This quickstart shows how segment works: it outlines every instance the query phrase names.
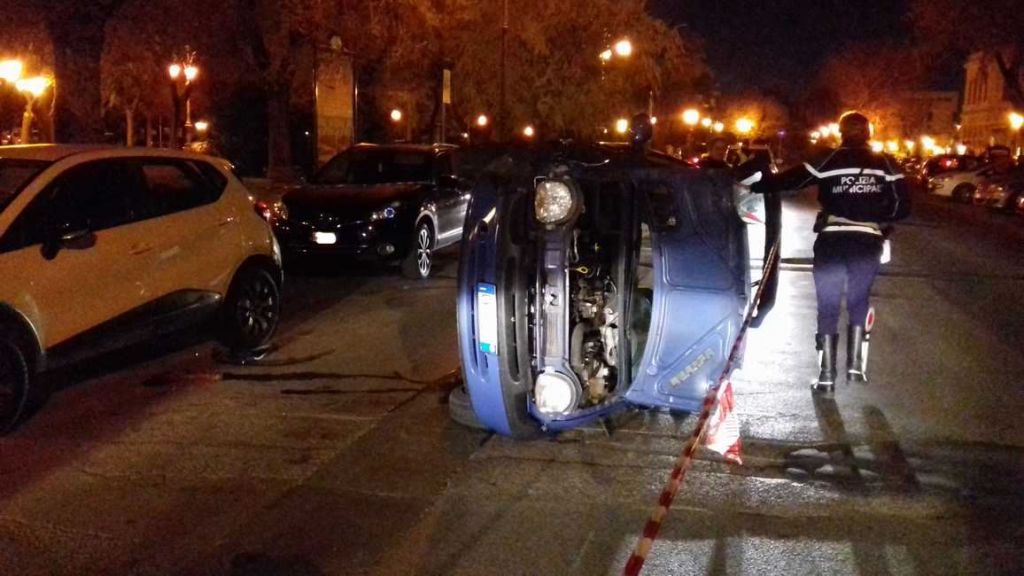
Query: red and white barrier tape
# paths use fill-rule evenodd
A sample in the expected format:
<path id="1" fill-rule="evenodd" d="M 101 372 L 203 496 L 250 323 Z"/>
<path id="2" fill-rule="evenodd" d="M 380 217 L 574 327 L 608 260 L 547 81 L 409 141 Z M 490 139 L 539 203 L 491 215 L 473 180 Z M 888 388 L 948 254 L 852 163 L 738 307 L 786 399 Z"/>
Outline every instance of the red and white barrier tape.
<path id="1" fill-rule="evenodd" d="M 753 304 L 748 311 L 742 324 L 737 338 L 731 350 L 724 368 L 716 383 L 707 392 L 697 424 L 682 451 L 658 500 L 658 504 L 646 523 L 642 535 L 624 569 L 623 574 L 627 576 L 634 576 L 639 574 L 652 547 L 655 539 L 674 499 L 682 485 L 686 473 L 692 465 L 695 455 L 707 431 L 707 425 L 715 407 L 720 388 L 728 380 L 748 329 L 759 304 L 774 262 L 777 258 L 779 244 L 777 240 L 768 255 L 761 281 L 755 296 Z"/>

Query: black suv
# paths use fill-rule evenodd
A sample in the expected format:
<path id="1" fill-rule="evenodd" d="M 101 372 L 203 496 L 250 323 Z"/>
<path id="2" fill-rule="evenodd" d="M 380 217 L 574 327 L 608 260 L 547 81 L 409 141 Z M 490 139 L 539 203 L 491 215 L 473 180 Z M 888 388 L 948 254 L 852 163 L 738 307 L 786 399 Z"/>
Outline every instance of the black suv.
<path id="1" fill-rule="evenodd" d="M 325 164 L 308 183 L 285 194 L 272 225 L 286 255 L 321 256 L 335 255 L 401 261 L 403 274 L 415 278 L 427 278 L 431 272 L 434 251 L 460 241 L 471 187 L 467 181 L 456 176 L 457 148 L 449 145 L 385 145 L 359 144 L 340 153 Z"/>

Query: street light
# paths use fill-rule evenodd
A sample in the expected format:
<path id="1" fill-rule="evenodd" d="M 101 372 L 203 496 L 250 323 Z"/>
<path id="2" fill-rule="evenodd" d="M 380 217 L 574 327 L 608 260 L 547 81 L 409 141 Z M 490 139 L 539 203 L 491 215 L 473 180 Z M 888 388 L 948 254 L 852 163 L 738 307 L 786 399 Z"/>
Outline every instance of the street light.
<path id="1" fill-rule="evenodd" d="M 1013 142 L 1014 153 L 1019 156 L 1019 152 L 1018 150 L 1019 146 L 1018 139 L 1020 130 L 1024 122 L 1024 115 L 1017 112 L 1010 112 L 1009 117 L 1010 127 L 1014 130 L 1014 144 Z"/>
<path id="2" fill-rule="evenodd" d="M 396 123 L 401 121 L 403 116 L 402 111 L 398 109 L 393 109 L 390 113 L 390 119 Z"/>
<path id="3" fill-rule="evenodd" d="M 0 61 L 0 79 L 8 83 L 14 84 L 22 77 L 23 69 L 23 65 L 22 61 L 14 59 L 11 59 Z"/>
<path id="4" fill-rule="evenodd" d="M 743 135 L 747 135 L 753 131 L 755 125 L 753 121 L 749 119 L 744 117 L 737 120 L 735 125 L 737 132 Z"/>
<path id="5" fill-rule="evenodd" d="M 26 106 L 23 115 L 21 134 L 21 144 L 28 144 L 31 136 L 31 127 L 34 116 L 32 110 L 35 100 L 41 96 L 52 83 L 52 79 L 42 76 L 18 79 L 15 84 L 17 90 L 24 93 L 26 98 Z"/>
<path id="6" fill-rule="evenodd" d="M 719 121 L 715 121 L 713 125 L 713 131 L 716 133 L 721 133 L 724 131 L 725 127 L 724 123 Z"/>
<path id="7" fill-rule="evenodd" d="M 613 56 L 613 52 L 611 48 L 606 49 L 599 54 L 599 58 L 604 62 L 607 62 L 611 60 Z"/>
<path id="8" fill-rule="evenodd" d="M 709 117 L 703 117 L 700 122 L 702 127 L 706 129 L 711 128 L 713 124 L 713 120 Z"/>
<path id="9" fill-rule="evenodd" d="M 167 69 L 169 78 L 174 112 L 171 139 L 171 147 L 178 147 L 178 130 L 180 121 L 181 105 L 183 99 L 185 103 L 185 115 L 184 134 L 187 141 L 191 139 L 191 130 L 193 126 L 191 119 L 190 97 L 193 83 L 199 74 L 199 69 L 195 64 L 195 53 L 186 45 L 184 59 L 170 64 Z"/>
<path id="10" fill-rule="evenodd" d="M 624 118 L 619 118 L 615 124 L 615 128 L 616 132 L 620 134 L 624 134 L 628 131 L 629 127 L 629 121 Z"/>
<path id="11" fill-rule="evenodd" d="M 620 39 L 614 46 L 615 54 L 621 57 L 630 57 L 633 51 L 633 47 L 629 39 Z"/>
<path id="12" fill-rule="evenodd" d="M 522 132 L 524 137 L 529 138 L 533 138 L 535 134 L 535 130 L 532 125 L 528 125 L 524 127 Z"/>
<path id="13" fill-rule="evenodd" d="M 684 111 L 682 115 L 683 122 L 688 126 L 692 127 L 698 124 L 700 120 L 700 114 L 698 110 L 690 108 Z"/>
<path id="14" fill-rule="evenodd" d="M 481 128 L 486 127 L 489 123 L 489 119 L 485 114 L 480 114 L 476 120 L 476 125 Z"/>

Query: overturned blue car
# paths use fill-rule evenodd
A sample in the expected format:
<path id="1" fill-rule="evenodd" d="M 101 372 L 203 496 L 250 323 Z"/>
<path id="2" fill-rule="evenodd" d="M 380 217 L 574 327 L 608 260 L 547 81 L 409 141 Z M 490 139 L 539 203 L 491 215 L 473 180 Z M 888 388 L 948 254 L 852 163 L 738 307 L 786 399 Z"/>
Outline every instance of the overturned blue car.
<path id="1" fill-rule="evenodd" d="M 699 411 L 707 391 L 722 372 L 748 310 L 760 322 L 774 301 L 777 260 L 766 258 L 767 247 L 779 237 L 779 204 L 738 186 L 730 170 L 698 170 L 669 156 L 648 150 L 641 144 L 556 145 L 511 149 L 499 154 L 478 177 L 464 227 L 458 285 L 458 327 L 463 376 L 473 416 L 479 424 L 507 437 L 530 437 L 541 431 L 563 431 L 608 416 L 628 406 L 667 408 L 680 411 Z M 753 288 L 764 278 L 767 283 L 760 302 L 752 302 Z"/>

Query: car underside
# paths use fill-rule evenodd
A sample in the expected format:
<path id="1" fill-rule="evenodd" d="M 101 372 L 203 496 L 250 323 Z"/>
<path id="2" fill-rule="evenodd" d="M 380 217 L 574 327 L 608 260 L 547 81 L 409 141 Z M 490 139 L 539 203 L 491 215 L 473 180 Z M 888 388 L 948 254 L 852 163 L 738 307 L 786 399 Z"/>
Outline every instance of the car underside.
<path id="1" fill-rule="evenodd" d="M 723 365 L 749 300 L 751 283 L 745 230 L 732 199 L 732 186 L 663 157 L 614 149 L 589 150 L 508 157 L 478 183 L 466 225 L 460 274 L 460 335 L 464 369 L 474 411 L 487 426 L 507 435 L 526 436 L 540 429 L 562 430 L 601 418 L 631 404 L 686 409 L 698 406 L 714 375 Z"/>

